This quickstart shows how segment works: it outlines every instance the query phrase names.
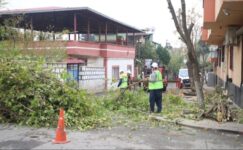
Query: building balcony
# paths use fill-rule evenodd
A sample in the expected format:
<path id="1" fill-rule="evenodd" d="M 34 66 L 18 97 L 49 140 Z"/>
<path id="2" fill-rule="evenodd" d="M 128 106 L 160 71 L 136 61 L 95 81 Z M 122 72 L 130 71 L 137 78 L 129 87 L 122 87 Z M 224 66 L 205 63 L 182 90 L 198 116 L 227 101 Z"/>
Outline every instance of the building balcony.
<path id="1" fill-rule="evenodd" d="M 221 23 L 223 26 L 236 25 L 243 25 L 243 19 L 242 21 L 243 11 L 243 0 L 215 0 L 217 1 L 216 6 L 216 21 L 217 23 Z"/>
<path id="2" fill-rule="evenodd" d="M 115 44 L 111 43 L 94 42 L 86 41 L 34 41 L 36 42 L 31 42 L 27 47 L 23 47 L 20 49 L 27 50 L 35 50 L 35 52 L 39 53 L 43 53 L 43 52 L 47 53 L 51 53 L 53 51 L 65 51 L 66 54 L 70 56 L 85 57 L 95 57 L 116 58 L 135 58 L 135 47 L 131 46 Z"/>
<path id="3" fill-rule="evenodd" d="M 222 42 L 224 41 L 224 37 L 228 27 L 231 26 L 239 27 L 243 25 L 243 19 L 242 21 L 243 11 L 243 0 L 204 0 L 204 21 L 203 28 L 206 29 L 210 29 L 212 33 L 207 33 L 208 35 L 208 40 L 205 35 L 202 35 L 202 39 L 210 44 L 218 45 L 223 43 Z M 207 31 L 203 31 L 204 33 L 202 34 L 206 34 Z"/>
<path id="4" fill-rule="evenodd" d="M 203 1 L 204 13 L 204 21 L 203 26 L 205 29 L 209 29 L 213 27 L 214 24 L 216 19 L 215 16 L 215 4 L 216 0 L 205 0 Z"/>
<path id="5" fill-rule="evenodd" d="M 31 42 L 32 45 L 28 44 L 25 48 L 30 49 L 39 49 L 39 51 L 46 49 L 49 51 L 54 48 L 61 50 L 61 49 L 65 50 L 68 55 L 72 55 L 94 57 L 102 57 L 125 58 L 135 58 L 135 50 L 134 46 L 136 43 L 136 38 L 141 34 L 146 34 L 140 30 L 109 17 L 90 8 L 84 7 L 74 7 L 72 8 L 42 8 L 34 9 L 36 8 L 29 9 L 0 11 L 0 23 L 3 24 L 6 19 L 14 19 L 15 16 L 23 16 L 16 26 L 23 31 L 24 39 L 28 35 L 30 35 L 29 39 L 37 42 Z M 47 40 L 49 41 L 42 41 Z"/>
<path id="6" fill-rule="evenodd" d="M 135 58 L 135 48 L 131 46 L 121 45 L 113 44 L 109 43 L 105 43 L 87 42 L 81 42 L 73 41 L 71 42 L 67 42 L 66 48 L 67 52 L 68 55 L 85 56 L 97 57 L 114 58 Z"/>
<path id="7" fill-rule="evenodd" d="M 201 28 L 202 33 L 201 36 L 201 40 L 205 42 L 208 40 L 208 29 Z"/>
<path id="8" fill-rule="evenodd" d="M 224 30 L 227 28 L 218 28 L 220 29 L 208 30 L 208 36 L 206 40 L 205 40 L 208 44 L 215 45 L 219 45 L 223 43 L 225 36 L 226 35 L 224 35 L 226 31 Z"/>
<path id="9" fill-rule="evenodd" d="M 203 25 L 205 29 L 210 29 L 219 27 L 219 23 L 222 26 L 233 25 L 231 24 L 237 25 L 241 25 L 243 24 L 243 20 L 241 19 L 243 14 L 243 0 L 204 0 L 203 4 L 204 8 L 204 23 Z"/>
<path id="10" fill-rule="evenodd" d="M 210 29 L 203 29 L 202 27 L 201 41 L 208 43 L 206 44 L 219 45 L 222 41 L 223 43 L 224 37 L 224 35 L 220 34 L 216 34 L 220 32 L 215 32 Z"/>

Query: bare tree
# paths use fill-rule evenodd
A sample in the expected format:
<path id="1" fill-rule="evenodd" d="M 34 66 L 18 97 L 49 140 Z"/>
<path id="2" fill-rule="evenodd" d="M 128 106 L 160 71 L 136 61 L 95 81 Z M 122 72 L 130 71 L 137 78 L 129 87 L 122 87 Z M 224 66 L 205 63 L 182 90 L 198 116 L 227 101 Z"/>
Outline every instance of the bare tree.
<path id="1" fill-rule="evenodd" d="M 196 54 L 195 49 L 193 42 L 191 38 L 192 31 L 194 26 L 194 24 L 192 21 L 189 26 L 187 23 L 186 9 L 186 5 L 185 0 L 181 0 L 181 19 L 178 19 L 175 12 L 174 8 L 171 2 L 171 0 L 167 0 L 168 6 L 172 16 L 176 29 L 180 36 L 182 41 L 184 42 L 187 47 L 188 51 L 187 53 L 188 57 L 188 63 L 190 63 L 192 68 L 193 76 L 195 87 L 197 98 L 200 108 L 204 109 L 205 108 L 204 101 L 204 95 L 202 90 L 202 86 L 199 73 L 200 72 L 199 65 Z"/>
<path id="2" fill-rule="evenodd" d="M 200 24 L 199 20 L 200 20 L 202 16 L 201 17 L 200 13 L 196 12 L 195 9 L 195 8 L 190 9 L 192 10 L 188 10 L 187 14 L 186 18 L 187 17 L 187 25 L 189 25 L 188 23 L 189 23 L 193 22 L 194 24 L 192 31 L 190 37 L 191 35 L 192 42 L 194 46 L 195 51 L 197 52 L 197 46 L 198 42 L 200 39 L 200 30 L 202 25 Z M 187 63 L 186 63 L 188 67 L 189 72 L 190 82 L 192 83 L 191 86 L 193 92 L 195 92 L 195 87 L 193 75 L 193 72 L 191 64 L 187 61 Z M 182 14 L 181 12 L 180 15 Z M 203 86 L 203 81 L 202 84 Z M 203 75 L 203 72 L 202 73 Z"/>
<path id="3" fill-rule="evenodd" d="M 188 69 L 189 77 L 191 85 L 190 85 L 192 92 L 195 92 L 195 87 L 193 75 L 193 71 L 192 69 L 191 62 L 190 64 L 188 59 L 187 58 L 186 65 Z M 183 26 L 182 21 L 182 9 L 178 9 L 178 11 L 176 13 L 177 17 L 176 15 L 179 25 L 179 26 L 182 30 Z M 195 24 L 194 18 L 195 20 L 195 13 L 191 13 L 194 11 L 192 10 L 190 11 L 189 9 L 188 14 L 189 14 L 191 15 L 187 15 L 187 25 L 189 25 L 188 22 L 194 22 Z M 198 32 L 196 31 L 197 27 L 195 27 L 196 25 L 194 24 L 192 32 L 190 36 L 191 36 L 192 42 L 193 43 L 195 43 L 196 39 L 196 36 L 193 36 L 196 34 L 193 32 Z M 177 29 L 176 31 L 175 31 L 177 35 L 178 33 Z M 181 39 L 180 37 L 179 39 Z"/>

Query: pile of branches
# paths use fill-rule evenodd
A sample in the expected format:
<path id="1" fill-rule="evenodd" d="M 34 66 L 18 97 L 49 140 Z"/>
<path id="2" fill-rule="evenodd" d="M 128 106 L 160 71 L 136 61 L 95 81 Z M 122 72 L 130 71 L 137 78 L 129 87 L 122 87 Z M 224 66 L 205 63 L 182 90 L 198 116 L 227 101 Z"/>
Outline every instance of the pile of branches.
<path id="1" fill-rule="evenodd" d="M 208 102 L 210 106 L 208 110 L 203 112 L 199 117 L 203 117 L 213 119 L 219 122 L 236 121 L 237 119 L 237 113 L 236 109 L 233 105 L 233 104 L 229 99 L 229 97 L 224 95 L 222 90 L 221 89 L 217 89 L 215 93 L 212 94 L 214 95 L 209 95 L 207 98 L 207 104 Z"/>
<path id="2" fill-rule="evenodd" d="M 218 121 L 219 122 L 236 121 L 236 113 L 232 107 L 232 103 L 230 102 L 221 102 L 217 103 L 217 102 L 211 106 L 208 110 L 209 111 L 204 112 L 202 116 L 204 117 L 213 119 Z"/>

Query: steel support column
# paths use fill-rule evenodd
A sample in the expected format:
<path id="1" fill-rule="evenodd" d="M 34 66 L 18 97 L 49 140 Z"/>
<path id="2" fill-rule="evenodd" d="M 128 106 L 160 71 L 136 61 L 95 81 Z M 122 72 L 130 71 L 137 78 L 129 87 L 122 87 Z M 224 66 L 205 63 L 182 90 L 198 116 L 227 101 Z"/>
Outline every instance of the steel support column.
<path id="1" fill-rule="evenodd" d="M 88 18 L 87 29 L 87 41 L 91 40 L 90 39 L 90 20 Z"/>
<path id="2" fill-rule="evenodd" d="M 107 34 L 108 26 L 106 21 L 105 28 L 105 43 L 107 43 Z"/>
<path id="3" fill-rule="evenodd" d="M 135 46 L 135 33 L 133 31 L 133 46 Z"/>
<path id="4" fill-rule="evenodd" d="M 128 45 L 128 32 L 126 30 L 126 45 Z"/>
<path id="5" fill-rule="evenodd" d="M 77 17 L 75 13 L 74 16 L 74 41 L 76 41 L 76 37 L 77 27 Z"/>
<path id="6" fill-rule="evenodd" d="M 108 68 L 107 57 L 104 57 L 104 61 L 105 75 L 105 90 L 109 89 L 107 87 L 108 81 L 107 83 L 108 79 L 107 80 L 108 76 Z"/>
<path id="7" fill-rule="evenodd" d="M 101 26 L 99 24 L 99 42 L 101 42 Z"/>
<path id="8" fill-rule="evenodd" d="M 116 44 L 118 44 L 118 27 L 116 30 Z"/>

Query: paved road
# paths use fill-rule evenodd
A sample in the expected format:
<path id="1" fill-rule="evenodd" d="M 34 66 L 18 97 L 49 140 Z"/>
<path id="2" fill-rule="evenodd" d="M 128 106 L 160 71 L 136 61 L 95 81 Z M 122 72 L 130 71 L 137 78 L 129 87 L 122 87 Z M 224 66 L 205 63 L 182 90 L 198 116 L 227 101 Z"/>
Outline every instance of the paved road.
<path id="1" fill-rule="evenodd" d="M 3 149 L 116 149 L 168 149 L 170 148 L 191 149 L 243 149 L 243 135 L 240 135 L 210 131 L 200 130 L 188 128 L 182 128 L 179 130 L 175 130 L 179 128 L 177 127 L 169 126 L 151 127 L 151 125 L 139 124 L 141 125 L 130 127 L 126 127 L 122 126 L 114 127 L 110 129 L 98 129 L 84 132 L 76 131 L 67 131 L 68 137 L 71 140 L 70 143 L 62 145 L 56 144 L 52 144 L 51 142 L 54 137 L 55 133 L 55 129 L 37 129 L 24 127 L 20 127 L 8 126 L 0 125 L 0 148 Z"/>
<path id="2" fill-rule="evenodd" d="M 175 89 L 176 87 L 176 83 L 174 82 L 168 82 L 167 90 L 168 89 Z"/>

